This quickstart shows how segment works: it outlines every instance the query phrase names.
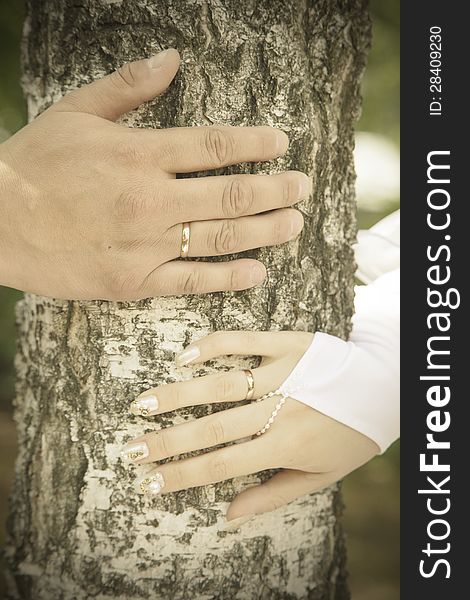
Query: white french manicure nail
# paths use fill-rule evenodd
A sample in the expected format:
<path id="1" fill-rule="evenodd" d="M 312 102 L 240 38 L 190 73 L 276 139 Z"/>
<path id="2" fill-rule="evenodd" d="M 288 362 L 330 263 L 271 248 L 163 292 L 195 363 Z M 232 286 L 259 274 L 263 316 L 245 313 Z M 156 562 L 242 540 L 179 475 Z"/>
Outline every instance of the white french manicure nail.
<path id="1" fill-rule="evenodd" d="M 192 346 L 187 348 L 177 355 L 175 360 L 178 366 L 184 366 L 190 363 L 196 359 L 200 356 L 200 349 L 196 346 Z"/>
<path id="2" fill-rule="evenodd" d="M 147 495 L 152 495 L 154 496 L 159 494 L 165 485 L 164 479 L 162 473 L 155 473 L 152 475 L 150 475 L 142 479 L 138 483 L 138 489 L 142 494 Z"/>
<path id="3" fill-rule="evenodd" d="M 139 397 L 130 404 L 130 412 L 135 415 L 142 416 L 147 416 L 156 414 L 158 410 L 159 405 L 157 397 L 154 395 L 149 395 L 145 396 Z"/>
<path id="4" fill-rule="evenodd" d="M 140 460 L 149 456 L 149 448 L 145 442 L 137 442 L 135 443 L 131 442 L 126 444 L 121 452 L 122 459 L 133 462 Z"/>

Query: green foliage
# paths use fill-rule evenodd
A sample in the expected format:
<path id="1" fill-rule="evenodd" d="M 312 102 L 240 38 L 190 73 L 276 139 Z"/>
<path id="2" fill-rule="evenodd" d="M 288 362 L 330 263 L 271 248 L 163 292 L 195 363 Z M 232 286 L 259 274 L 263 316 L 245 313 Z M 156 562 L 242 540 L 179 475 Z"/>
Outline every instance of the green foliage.
<path id="1" fill-rule="evenodd" d="M 23 17 L 23 3 L 19 1 L 0 0 L 0 73 L 0 141 L 8 135 L 23 126 L 26 120 L 26 110 L 20 84 L 20 40 Z M 12 363 L 15 345 L 14 328 L 14 304 L 22 295 L 13 290 L 0 287 L 0 410 L 5 410 L 10 404 L 13 393 L 13 376 Z"/>
<path id="2" fill-rule="evenodd" d="M 14 386 L 14 381 L 12 363 L 15 347 L 14 308 L 16 301 L 21 297 L 21 293 L 15 291 L 7 288 L 0 287 L 0 412 L 9 408 L 13 394 Z"/>
<path id="3" fill-rule="evenodd" d="M 0 0 L 0 54 L 1 58 L 0 65 L 0 141 L 6 137 L 6 132 L 13 132 L 19 129 L 25 123 L 26 117 L 25 104 L 20 85 L 20 37 L 24 14 L 23 2 L 13 0 Z"/>
<path id="4" fill-rule="evenodd" d="M 372 21 L 373 40 L 363 84 L 363 106 L 362 115 L 357 129 L 382 134 L 392 139 L 397 144 L 399 140 L 400 81 L 399 60 L 399 41 L 400 7 L 399 0 L 384 1 L 380 0 L 371 0 L 370 5 Z"/>

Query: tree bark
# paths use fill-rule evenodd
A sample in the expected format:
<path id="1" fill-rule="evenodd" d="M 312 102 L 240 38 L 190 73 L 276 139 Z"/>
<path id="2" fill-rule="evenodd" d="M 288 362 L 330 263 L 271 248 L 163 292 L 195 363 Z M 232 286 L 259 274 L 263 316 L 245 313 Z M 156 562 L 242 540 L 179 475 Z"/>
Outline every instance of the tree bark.
<path id="1" fill-rule="evenodd" d="M 216 329 L 321 330 L 347 338 L 352 313 L 354 264 L 351 247 L 356 234 L 353 159 L 353 126 L 360 109 L 359 83 L 369 42 L 369 21 L 364 0 L 240 0 L 29 0 L 24 42 L 24 84 L 31 120 L 65 92 L 114 69 L 125 61 L 144 57 L 169 46 L 179 48 L 183 59 L 181 71 L 167 94 L 125 117 L 130 126 L 161 127 L 212 124 L 250 125 L 269 124 L 282 128 L 291 136 L 288 155 L 270 164 L 238 166 L 221 172 L 273 172 L 294 167 L 314 176 L 314 195 L 300 206 L 307 224 L 299 240 L 283 246 L 246 253 L 261 258 L 268 267 L 268 280 L 262 287 L 244 293 L 220 293 L 197 297 L 151 299 L 137 303 L 63 302 L 27 294 L 18 307 L 18 333 L 16 418 L 20 447 L 10 516 L 8 549 L 10 597 L 35 600 L 130 599 L 346 599 L 345 552 L 339 518 L 343 507 L 337 485 L 305 497 L 285 507 L 232 528 L 225 526 L 223 514 L 229 500 L 242 489 L 269 476 L 270 472 L 163 496 L 155 502 L 136 495 L 132 488 L 136 472 L 120 462 L 119 447 L 132 436 L 228 407 L 217 405 L 180 410 L 148 422 L 128 414 L 128 404 L 144 388 L 223 368 L 218 360 L 205 367 L 177 369 L 173 357 L 185 344 Z M 257 359 L 231 359 L 222 363 L 233 368 L 253 366 Z"/>

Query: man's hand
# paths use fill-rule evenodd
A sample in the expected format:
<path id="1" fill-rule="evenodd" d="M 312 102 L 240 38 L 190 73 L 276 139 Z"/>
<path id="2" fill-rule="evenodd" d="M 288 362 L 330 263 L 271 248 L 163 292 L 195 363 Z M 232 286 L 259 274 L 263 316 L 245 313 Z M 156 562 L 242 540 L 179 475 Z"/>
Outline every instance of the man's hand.
<path id="1" fill-rule="evenodd" d="M 294 238 L 303 227 L 302 214 L 289 207 L 310 194 L 310 180 L 301 172 L 289 172 L 273 175 L 243 175 L 177 179 L 174 174 L 214 169 L 244 161 L 266 161 L 282 155 L 287 150 L 288 140 L 284 133 L 271 127 L 200 127 L 159 130 L 132 129 L 113 123 L 119 116 L 163 92 L 175 76 L 180 62 L 177 50 L 168 50 L 148 59 L 127 64 L 112 74 L 70 93 L 0 146 L 0 284 L 56 298 L 130 300 L 160 295 L 203 293 L 214 291 L 246 289 L 261 283 L 267 272 L 259 261 L 248 259 L 211 263 L 180 260 L 183 223 L 191 222 L 189 256 L 198 257 L 222 255 L 285 242 Z"/>

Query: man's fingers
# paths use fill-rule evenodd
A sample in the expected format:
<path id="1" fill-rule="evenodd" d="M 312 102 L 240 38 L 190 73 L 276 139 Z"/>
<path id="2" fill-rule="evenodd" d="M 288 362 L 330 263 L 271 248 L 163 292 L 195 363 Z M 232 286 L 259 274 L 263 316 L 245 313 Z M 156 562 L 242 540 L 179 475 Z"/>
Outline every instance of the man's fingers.
<path id="1" fill-rule="evenodd" d="M 209 126 L 187 128 L 183 127 L 166 129 L 155 131 L 144 130 L 137 132 L 148 147 L 153 145 L 158 165 L 169 173 L 182 173 L 216 169 L 242 162 L 255 162 L 271 160 L 284 154 L 288 146 L 288 136 L 282 131 L 269 126 L 249 127 Z"/>
<path id="2" fill-rule="evenodd" d="M 295 171 L 290 171 L 271 175 L 242 175 L 206 177 L 183 179 L 173 179 L 165 181 L 161 194 L 166 195 L 171 204 L 178 223 L 216 219 L 232 219 L 264 212 L 275 209 L 288 207 L 308 197 L 311 191 L 311 179 L 303 173 Z"/>
<path id="3" fill-rule="evenodd" d="M 263 264 L 253 259 L 240 259 L 217 263 L 184 261 L 176 260 L 165 263 L 150 273 L 139 290 L 139 298 L 160 296 L 203 294 L 220 291 L 239 291 L 259 285 L 266 278 L 266 270 Z"/>
<path id="4" fill-rule="evenodd" d="M 306 494 L 319 490 L 337 480 L 333 473 L 308 473 L 301 471 L 287 469 L 281 471 L 262 484 L 247 489 L 239 494 L 231 503 L 228 508 L 226 518 L 230 520 L 244 516 L 260 514 L 274 510 L 281 507 Z"/>
<path id="5" fill-rule="evenodd" d="M 58 103 L 53 106 L 51 110 L 85 112 L 114 121 L 123 114 L 154 98 L 167 88 L 175 76 L 180 64 L 180 59 L 178 51 L 174 49 L 169 49 L 150 58 L 124 64 L 113 73 L 69 93 Z"/>
<path id="6" fill-rule="evenodd" d="M 235 219 L 223 219 L 192 222 L 190 226 L 189 257 L 197 257 L 220 256 L 242 252 L 247 250 L 281 244 L 292 240 L 298 236 L 304 225 L 303 216 L 298 210 L 287 208 L 263 213 L 258 215 L 242 217 Z M 180 254 L 182 235 L 182 225 L 176 225 L 167 231 L 169 246 L 175 248 L 175 257 Z"/>
<path id="7" fill-rule="evenodd" d="M 182 460 L 169 462 L 163 464 L 140 479 L 137 483 L 137 492 L 151 495 L 161 493 L 167 493 L 198 486 L 213 484 L 227 479 L 265 470 L 273 466 L 269 454 L 262 450 L 265 441 L 261 437 L 256 439 L 226 447 L 194 457 Z M 158 482 L 159 486 L 151 485 Z"/>

